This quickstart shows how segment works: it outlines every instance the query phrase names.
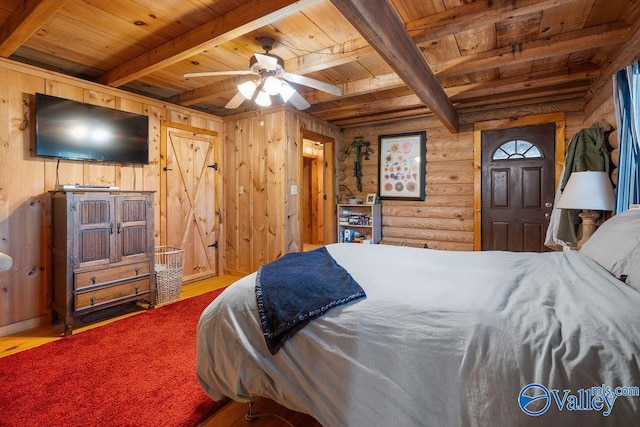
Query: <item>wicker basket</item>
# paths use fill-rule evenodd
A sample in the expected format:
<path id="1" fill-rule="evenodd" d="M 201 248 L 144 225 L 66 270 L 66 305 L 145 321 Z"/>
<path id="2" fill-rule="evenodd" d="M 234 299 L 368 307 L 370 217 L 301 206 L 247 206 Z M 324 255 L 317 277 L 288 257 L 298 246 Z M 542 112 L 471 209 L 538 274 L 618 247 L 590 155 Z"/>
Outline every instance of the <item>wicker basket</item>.
<path id="1" fill-rule="evenodd" d="M 184 250 L 182 249 L 170 246 L 157 246 L 155 249 L 155 263 L 156 285 L 156 304 L 161 305 L 179 300 L 181 290 L 184 264 Z"/>

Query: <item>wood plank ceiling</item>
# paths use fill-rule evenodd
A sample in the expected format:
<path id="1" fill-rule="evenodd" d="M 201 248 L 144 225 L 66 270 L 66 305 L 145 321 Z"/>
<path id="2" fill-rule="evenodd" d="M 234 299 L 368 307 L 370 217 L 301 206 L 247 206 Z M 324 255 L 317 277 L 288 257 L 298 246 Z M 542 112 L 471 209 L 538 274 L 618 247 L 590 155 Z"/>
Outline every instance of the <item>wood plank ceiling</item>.
<path id="1" fill-rule="evenodd" d="M 342 127 L 434 114 L 452 133 L 457 129 L 459 112 L 572 99 L 583 100 L 587 114 L 611 94 L 611 75 L 640 53 L 640 1 L 616 0 L 240 0 L 3 0 L 0 4 L 0 56 L 219 115 L 226 116 L 256 109 L 249 100 L 233 111 L 224 108 L 246 76 L 183 77 L 184 72 L 247 70 L 252 53 L 263 52 L 260 38 L 269 37 L 276 41 L 272 52 L 284 59 L 284 70 L 338 85 L 344 93 L 341 97 L 293 84 L 311 105 L 307 112 Z"/>

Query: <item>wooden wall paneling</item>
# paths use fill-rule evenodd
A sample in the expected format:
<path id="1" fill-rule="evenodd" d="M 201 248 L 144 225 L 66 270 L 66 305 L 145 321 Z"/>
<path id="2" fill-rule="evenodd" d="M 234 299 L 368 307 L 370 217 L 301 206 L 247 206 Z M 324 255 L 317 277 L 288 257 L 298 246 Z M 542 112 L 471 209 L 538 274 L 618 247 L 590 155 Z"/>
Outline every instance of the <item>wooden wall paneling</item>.
<path id="1" fill-rule="evenodd" d="M 278 111 L 264 116 L 267 142 L 267 200 L 268 204 L 267 219 L 267 260 L 272 261 L 291 251 L 290 240 L 291 236 L 296 236 L 294 240 L 299 244 L 300 228 L 298 224 L 293 230 L 289 228 L 291 224 L 290 220 L 297 219 L 299 210 L 298 205 L 299 197 L 290 195 L 291 175 L 291 168 L 294 168 L 297 180 L 298 163 L 297 144 L 294 149 L 295 154 L 292 158 L 291 128 L 287 127 L 287 114 L 283 111 Z M 297 137 L 298 133 L 297 128 L 293 134 L 294 141 Z M 296 206 L 292 212 L 290 209 L 292 205 Z M 299 162 L 302 162 L 301 149 Z"/>
<path id="2" fill-rule="evenodd" d="M 253 218 L 252 227 L 252 251 L 251 270 L 254 271 L 267 260 L 268 240 L 267 234 L 268 222 L 269 217 L 273 208 L 272 203 L 268 203 L 269 195 L 267 189 L 267 181 L 273 178 L 268 170 L 270 166 L 267 156 L 267 134 L 271 128 L 271 124 L 269 118 L 273 115 L 267 114 L 266 118 L 252 119 L 250 122 L 254 137 L 249 147 L 250 153 L 250 157 L 253 163 L 252 171 L 253 177 L 251 182 L 252 206 L 252 214 Z"/>
<path id="3" fill-rule="evenodd" d="M 144 189 L 144 166 L 138 165 L 120 165 L 116 167 L 116 178 L 115 185 L 123 189 L 139 190 Z M 119 103 L 119 109 L 123 111 L 139 114 L 146 114 L 145 106 L 142 102 L 122 97 Z"/>
<path id="4" fill-rule="evenodd" d="M 334 137 L 332 141 L 324 144 L 323 157 L 324 161 L 323 174 L 324 201 L 323 220 L 323 234 L 322 238 L 324 244 L 333 243 L 337 241 L 336 207 L 337 203 L 336 190 L 336 160 L 335 149 L 338 142 Z"/>
<path id="5" fill-rule="evenodd" d="M 9 132 L 0 132 L 0 252 L 12 255 L 11 251 L 12 247 L 11 240 L 12 235 L 10 224 L 10 189 L 12 184 L 10 167 L 12 162 L 11 156 L 11 140 Z M 0 293 L 0 327 L 11 323 L 12 319 L 10 312 L 12 305 L 13 283 L 15 282 L 14 275 L 14 269 L 0 272 L 0 289 L 4 291 Z M 0 85 L 0 128 L 8 129 L 10 121 L 10 111 L 9 95 L 7 92 L 8 85 Z M 4 68 L 0 68 L 0 81 L 7 82 L 9 77 L 10 72 Z"/>
<path id="6" fill-rule="evenodd" d="M 166 223 L 165 212 L 161 207 L 162 197 L 166 184 L 163 180 L 167 176 L 160 170 L 165 158 L 165 153 L 160 152 L 163 138 L 161 134 L 162 122 L 166 118 L 167 112 L 165 108 L 160 106 L 146 104 L 145 111 L 149 118 L 149 164 L 143 167 L 143 190 L 154 191 L 154 223 L 155 245 L 160 245 L 163 237 L 160 232 L 162 225 Z"/>
<path id="7" fill-rule="evenodd" d="M 2 127 L 8 135 L 7 170 L 9 182 L 3 183 L 7 191 L 8 215 L 6 219 L 9 233 L 6 251 L 13 259 L 13 269 L 3 273 L 8 280 L 0 298 L 7 298 L 7 311 L 0 314 L 1 326 L 22 320 L 41 316 L 46 311 L 48 294 L 45 270 L 46 264 L 46 236 L 45 205 L 46 207 L 44 168 L 41 161 L 35 160 L 32 149 L 33 133 L 35 129 L 33 123 L 33 94 L 38 91 L 44 91 L 44 79 L 9 70 L 4 76 L 6 82 L 11 82 L 5 86 L 6 103 L 9 107 Z"/>
<path id="8" fill-rule="evenodd" d="M 186 125 L 190 125 L 190 115 L 191 113 L 181 109 L 177 106 L 174 108 L 168 108 L 168 115 L 167 120 L 171 122 Z"/>
<path id="9" fill-rule="evenodd" d="M 238 194 L 238 164 L 236 160 L 238 148 L 236 130 L 236 121 L 231 121 L 224 124 L 223 146 L 221 171 L 223 171 L 222 176 L 223 222 L 225 226 L 224 237 L 219 246 L 221 249 L 221 261 L 226 273 L 238 271 L 238 251 L 239 225 L 238 216 L 239 208 L 238 204 L 240 196 Z"/>
<path id="10" fill-rule="evenodd" d="M 49 298 L 48 232 L 51 218 L 46 191 L 55 188 L 57 160 L 35 158 L 32 150 L 33 100 L 37 92 L 104 106 L 148 114 L 150 125 L 150 164 L 145 166 L 116 165 L 74 161 L 60 161 L 58 170 L 60 183 L 90 183 L 118 185 L 124 189 L 141 189 L 155 191 L 154 204 L 156 245 L 160 243 L 160 158 L 160 122 L 170 115 L 180 121 L 222 130 L 223 119 L 119 90 L 5 60 L 0 66 L 0 123 L 4 123 L 0 141 L 0 251 L 8 253 L 14 258 L 14 268 L 0 274 L 0 284 L 7 292 L 0 292 L 0 336 L 16 332 L 49 322 Z M 26 114 L 29 122 L 26 132 L 19 129 Z"/>
<path id="11" fill-rule="evenodd" d="M 239 236 L 237 252 L 238 263 L 237 264 L 238 270 L 245 273 L 252 272 L 252 261 L 253 217 L 252 201 L 253 197 L 253 187 L 251 183 L 253 172 L 254 163 L 251 157 L 250 145 L 254 137 L 251 123 L 251 119 L 243 119 L 238 122 L 236 130 L 236 139 L 235 143 L 237 148 L 236 167 L 238 171 L 238 188 L 244 187 L 243 195 L 239 195 L 238 208 L 236 214 L 238 218 Z"/>

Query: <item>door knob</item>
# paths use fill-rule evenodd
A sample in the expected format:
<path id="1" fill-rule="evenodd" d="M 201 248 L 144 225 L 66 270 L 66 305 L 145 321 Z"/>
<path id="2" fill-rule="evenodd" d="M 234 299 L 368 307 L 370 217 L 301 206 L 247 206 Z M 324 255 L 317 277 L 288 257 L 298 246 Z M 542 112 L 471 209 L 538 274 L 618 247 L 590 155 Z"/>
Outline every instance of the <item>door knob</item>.
<path id="1" fill-rule="evenodd" d="M 551 207 L 553 206 L 552 202 L 546 202 L 545 205 L 545 207 Z"/>
<path id="2" fill-rule="evenodd" d="M 544 214 L 545 218 L 549 219 L 551 215 L 549 214 L 551 213 L 546 213 Z"/>

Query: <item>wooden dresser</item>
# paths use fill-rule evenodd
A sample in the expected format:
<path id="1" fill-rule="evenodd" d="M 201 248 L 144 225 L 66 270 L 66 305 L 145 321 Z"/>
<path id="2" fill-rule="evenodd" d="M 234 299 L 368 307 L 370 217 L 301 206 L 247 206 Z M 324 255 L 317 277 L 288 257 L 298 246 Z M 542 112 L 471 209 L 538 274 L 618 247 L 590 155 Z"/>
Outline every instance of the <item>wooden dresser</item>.
<path id="1" fill-rule="evenodd" d="M 89 313 L 126 303 L 144 300 L 152 307 L 155 300 L 153 192 L 143 191 L 128 191 L 73 189 L 52 191 L 52 313 L 54 324 L 63 319 L 65 326 L 65 335 L 71 334 L 74 320 Z"/>

